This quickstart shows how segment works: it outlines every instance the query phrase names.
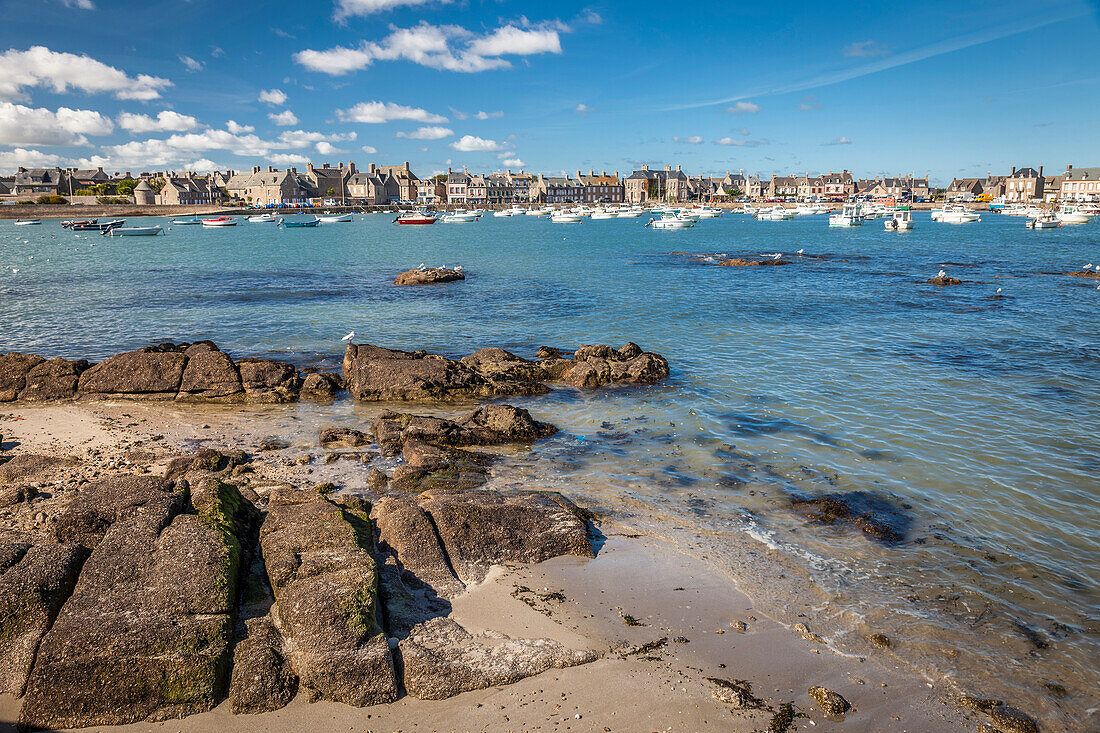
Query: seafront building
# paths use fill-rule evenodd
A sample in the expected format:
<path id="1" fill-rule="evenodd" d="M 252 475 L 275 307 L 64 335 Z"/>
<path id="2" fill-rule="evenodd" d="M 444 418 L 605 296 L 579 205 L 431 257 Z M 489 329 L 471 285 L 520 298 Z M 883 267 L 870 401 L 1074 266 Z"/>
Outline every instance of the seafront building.
<path id="1" fill-rule="evenodd" d="M 1070 201 L 1096 201 L 1100 196 L 1100 167 L 1076 168 L 1072 165 L 1067 165 L 1067 170 L 1062 176 L 1060 199 Z"/>

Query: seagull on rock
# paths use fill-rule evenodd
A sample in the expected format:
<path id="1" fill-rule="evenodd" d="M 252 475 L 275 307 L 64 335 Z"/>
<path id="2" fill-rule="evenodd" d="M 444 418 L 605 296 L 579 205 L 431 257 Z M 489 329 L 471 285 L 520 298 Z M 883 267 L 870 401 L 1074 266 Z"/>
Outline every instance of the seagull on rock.
<path id="1" fill-rule="evenodd" d="M 417 269 L 422 271 L 422 270 L 426 269 L 425 263 L 421 262 Z"/>
<path id="2" fill-rule="evenodd" d="M 775 253 L 771 256 L 773 260 L 778 260 L 781 258 L 782 254 L 780 253 Z"/>
<path id="3" fill-rule="evenodd" d="M 941 269 L 938 273 L 937 277 L 941 278 L 946 277 L 946 273 L 945 270 Z"/>
<path id="4" fill-rule="evenodd" d="M 355 332 L 353 331 L 352 331 L 341 339 L 343 341 L 350 342 L 355 336 Z"/>
<path id="5" fill-rule="evenodd" d="M 1002 288 L 1000 287 L 998 287 L 996 292 L 997 294 L 1001 294 L 1002 290 Z"/>
<path id="6" fill-rule="evenodd" d="M 804 251 L 804 249 L 799 249 L 797 252 L 798 255 L 802 255 Z"/>

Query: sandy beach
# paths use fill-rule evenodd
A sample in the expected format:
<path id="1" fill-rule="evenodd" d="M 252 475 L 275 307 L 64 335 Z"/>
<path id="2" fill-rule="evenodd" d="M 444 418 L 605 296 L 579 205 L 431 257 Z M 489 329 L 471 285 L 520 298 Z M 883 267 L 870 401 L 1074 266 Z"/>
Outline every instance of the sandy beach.
<path id="1" fill-rule="evenodd" d="M 282 710 L 256 715 L 233 715 L 225 701 L 209 712 L 178 720 L 113 727 L 117 730 L 227 731 L 298 730 L 545 730 L 608 731 L 767 730 L 787 702 L 794 717 L 789 729 L 932 731 L 966 727 L 966 715 L 953 706 L 954 691 L 933 686 L 908 671 L 893 649 L 863 656 L 833 648 L 812 634 L 814 619 L 806 617 L 807 635 L 764 615 L 738 587 L 736 567 L 720 567 L 622 523 L 599 522 L 596 558 L 559 557 L 539 564 L 495 566 L 487 579 L 454 600 L 452 617 L 471 632 L 553 639 L 572 649 L 598 650 L 598 660 L 568 669 L 550 670 L 514 684 L 467 692 L 443 701 L 424 701 L 405 695 L 393 703 L 360 708 L 324 701 L 310 703 L 302 693 Z M 0 416 L 6 454 L 36 453 L 80 458 L 80 471 L 93 478 L 114 472 L 161 472 L 168 461 L 197 447 L 255 449 L 265 438 L 284 437 L 288 448 L 255 454 L 245 482 L 256 487 L 268 482 L 315 483 L 322 468 L 338 468 L 349 491 L 355 491 L 354 472 L 363 472 L 362 463 L 338 460 L 324 463 L 324 451 L 305 437 L 313 433 L 308 406 L 277 406 L 249 409 L 104 402 L 42 406 L 9 406 Z M 852 706 L 844 717 L 828 719 L 807 692 L 814 685 L 838 692 Z M 4 529 L 33 533 L 38 518 L 5 509 L 0 516 Z M 21 702 L 8 695 L 0 699 L 0 730 L 13 730 Z M 751 692 L 751 705 L 731 704 L 730 690 L 714 680 L 728 680 Z M 314 455 L 315 464 L 303 463 L 306 455 Z"/>

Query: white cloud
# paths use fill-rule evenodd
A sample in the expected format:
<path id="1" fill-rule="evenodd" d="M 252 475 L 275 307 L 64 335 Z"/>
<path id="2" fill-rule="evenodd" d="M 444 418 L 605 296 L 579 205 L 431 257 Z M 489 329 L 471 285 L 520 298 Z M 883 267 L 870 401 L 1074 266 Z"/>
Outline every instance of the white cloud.
<path id="1" fill-rule="evenodd" d="M 583 116 L 588 116 L 590 109 L 585 104 L 581 103 L 574 108 L 573 112 L 578 115 Z"/>
<path id="2" fill-rule="evenodd" d="M 801 111 L 811 111 L 821 109 L 822 105 L 818 101 L 816 95 L 805 95 L 797 108 Z"/>
<path id="3" fill-rule="evenodd" d="M 354 141 L 358 135 L 354 132 L 327 135 L 319 132 L 310 132 L 302 130 L 294 131 L 285 131 L 279 135 L 277 147 L 284 147 L 298 149 L 314 146 L 321 142 L 335 142 Z"/>
<path id="4" fill-rule="evenodd" d="M 843 55 L 847 57 L 871 57 L 885 55 L 890 52 L 888 48 L 877 42 L 872 40 L 858 42 L 854 42 L 844 47 L 843 51 Z"/>
<path id="5" fill-rule="evenodd" d="M 269 90 L 262 90 L 258 97 L 258 101 L 278 106 L 283 105 L 287 100 L 287 95 L 282 91 L 278 89 L 273 89 Z"/>
<path id="6" fill-rule="evenodd" d="M 324 155 L 331 155 L 343 152 L 327 141 L 322 141 L 317 143 L 315 147 L 319 154 Z"/>
<path id="7" fill-rule="evenodd" d="M 67 7 L 75 8 L 85 10 L 94 10 L 96 6 L 94 4 L 91 0 L 60 0 Z"/>
<path id="8" fill-rule="evenodd" d="M 279 165 L 304 165 L 311 162 L 310 158 L 297 154 L 275 154 L 268 157 L 272 164 Z"/>
<path id="9" fill-rule="evenodd" d="M 188 71 L 195 72 L 202 70 L 204 64 L 189 56 L 183 55 L 179 55 L 178 57 L 180 61 L 186 67 Z"/>
<path id="10" fill-rule="evenodd" d="M 845 136 L 839 136 L 833 141 L 825 144 L 828 145 L 847 145 L 852 144 L 852 140 Z"/>
<path id="11" fill-rule="evenodd" d="M 176 132 L 192 130 L 200 126 L 196 118 L 165 109 L 159 113 L 156 118 L 141 114 L 121 113 L 118 118 L 118 125 L 123 129 L 136 133 L 140 133 L 156 131 L 165 131 Z"/>
<path id="12" fill-rule="evenodd" d="M 678 142 L 690 144 L 702 144 L 705 140 L 700 136 L 690 136 L 685 138 L 677 137 L 673 137 L 673 142 Z"/>
<path id="13" fill-rule="evenodd" d="M 278 113 L 272 113 L 268 115 L 269 119 L 275 124 L 279 126 L 290 126 L 298 124 L 299 121 L 296 115 L 290 110 L 285 110 Z"/>
<path id="14" fill-rule="evenodd" d="M 255 131 L 254 126 L 248 125 L 242 125 L 233 120 L 229 120 L 226 124 L 226 128 L 230 133 L 235 134 L 250 133 Z"/>
<path id="15" fill-rule="evenodd" d="M 502 26 L 484 35 L 479 35 L 460 26 L 452 25 L 435 26 L 423 21 L 412 28 L 394 28 L 390 34 L 378 42 L 362 41 L 357 48 L 337 47 L 321 51 L 306 49 L 294 55 L 295 61 L 311 70 L 334 75 L 341 75 L 365 68 L 374 62 L 404 60 L 431 68 L 470 73 L 510 67 L 512 63 L 502 56 L 523 56 L 549 53 L 562 54 L 559 32 L 566 29 L 561 24 L 547 23 L 521 28 L 513 24 Z"/>
<path id="16" fill-rule="evenodd" d="M 476 119 L 481 120 L 485 120 L 493 118 L 498 118 L 503 116 L 503 111 L 488 112 L 480 111 L 474 115 Z"/>
<path id="17" fill-rule="evenodd" d="M 470 135 L 465 135 L 460 140 L 450 143 L 450 147 L 457 151 L 464 152 L 495 152 L 503 149 L 503 146 L 491 139 L 485 139 Z"/>
<path id="18" fill-rule="evenodd" d="M 447 122 L 447 118 L 436 114 L 430 113 L 421 108 L 417 108 L 386 102 L 372 101 L 359 103 L 347 110 L 337 110 L 337 117 L 344 122 L 355 122 L 367 124 L 380 124 L 395 120 L 408 120 L 425 123 L 438 123 Z"/>
<path id="19" fill-rule="evenodd" d="M 420 6 L 434 1 L 440 4 L 447 4 L 452 0 L 337 0 L 337 6 L 335 15 L 336 19 L 341 20 L 350 16 L 364 16 L 393 9 L 402 6 Z"/>
<path id="20" fill-rule="evenodd" d="M 502 160 L 502 164 L 509 168 L 522 168 L 526 165 L 522 160 L 517 157 L 511 158 L 506 158 Z"/>
<path id="21" fill-rule="evenodd" d="M 362 146 L 362 151 L 369 154 L 375 154 L 378 152 L 376 148 L 370 145 Z"/>
<path id="22" fill-rule="evenodd" d="M 735 114 L 755 114 L 759 112 L 760 108 L 757 104 L 745 101 L 738 101 L 731 107 L 727 108 L 727 112 Z"/>
<path id="23" fill-rule="evenodd" d="M 714 144 L 724 146 L 751 147 L 756 147 L 768 144 L 768 140 L 758 140 L 742 139 L 727 137 L 725 137 L 714 141 Z"/>
<path id="24" fill-rule="evenodd" d="M 448 128 L 440 126 L 423 126 L 412 132 L 407 132 L 401 131 L 396 133 L 396 137 L 401 138 L 424 140 L 437 140 L 453 136 L 455 132 Z"/>
<path id="25" fill-rule="evenodd" d="M 105 135 L 113 132 L 114 126 L 110 119 L 95 111 L 61 107 L 55 112 L 45 108 L 33 108 L 8 102 L 0 102 L 0 145 L 41 145 L 74 146 L 87 144 L 86 135 Z"/>
<path id="26" fill-rule="evenodd" d="M 97 61 L 88 56 L 52 51 L 44 46 L 35 46 L 25 51 L 12 49 L 0 54 L 0 67 L 4 70 L 0 78 L 0 98 L 23 98 L 25 87 L 46 87 L 57 93 L 65 92 L 71 88 L 90 93 L 113 92 L 118 99 L 147 100 L 160 98 L 160 90 L 173 85 L 169 80 L 142 74 L 132 77 L 120 70 Z"/>
<path id="27" fill-rule="evenodd" d="M 217 170 L 221 167 L 216 163 L 206 158 L 202 158 L 186 164 L 185 168 L 189 171 L 200 173 L 208 173 Z"/>
<path id="28" fill-rule="evenodd" d="M 0 151 L 0 172 L 13 172 L 19 167 L 38 168 L 56 166 L 62 162 L 62 158 L 55 154 L 46 153 L 36 150 L 30 150 L 23 148 L 16 148 L 9 151 Z"/>

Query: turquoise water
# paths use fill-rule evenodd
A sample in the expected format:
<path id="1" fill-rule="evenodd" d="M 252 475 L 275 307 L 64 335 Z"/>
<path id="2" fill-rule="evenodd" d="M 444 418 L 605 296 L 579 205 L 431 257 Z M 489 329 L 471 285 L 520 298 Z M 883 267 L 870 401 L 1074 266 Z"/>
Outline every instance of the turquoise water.
<path id="1" fill-rule="evenodd" d="M 531 217 L 491 218 L 475 224 L 398 227 L 384 214 L 311 229 L 281 230 L 263 223 L 208 230 L 178 226 L 159 238 L 78 237 L 52 221 L 31 228 L 0 221 L 0 349 L 94 359 L 156 341 L 210 338 L 233 355 L 272 356 L 306 364 L 339 365 L 343 334 L 355 329 L 358 342 L 460 355 L 493 344 L 532 357 L 537 346 L 635 342 L 670 359 L 673 377 L 659 387 L 579 395 L 566 390 L 522 403 L 564 428 L 564 435 L 535 450 L 523 468 L 528 480 L 565 490 L 666 533 L 718 563 L 733 567 L 744 587 L 781 614 L 810 613 L 836 647 L 867 654 L 861 635 L 882 630 L 899 640 L 898 655 L 926 675 L 1020 702 L 1054 729 L 1095 727 L 1100 643 L 1097 475 L 1100 468 L 1100 292 L 1093 281 L 1053 275 L 1100 262 L 1100 222 L 1050 231 L 1026 231 L 1022 219 L 989 215 L 974 225 L 939 225 L 920 212 L 912 232 L 887 233 L 879 220 L 856 229 L 829 229 L 823 216 L 767 223 L 732 214 L 685 231 L 646 231 L 643 219 L 557 224 Z M 844 526 L 811 526 L 788 506 L 790 493 L 813 494 L 857 490 L 893 509 L 907 541 L 886 546 Z M 389 284 L 396 272 L 421 264 L 463 266 L 471 276 L 463 284 L 400 289 Z M 786 267 L 722 268 L 684 254 L 785 255 Z M 942 269 L 968 283 L 944 290 L 922 283 Z M 1045 683 L 1065 685 L 1067 698 L 1052 696 Z"/>

